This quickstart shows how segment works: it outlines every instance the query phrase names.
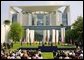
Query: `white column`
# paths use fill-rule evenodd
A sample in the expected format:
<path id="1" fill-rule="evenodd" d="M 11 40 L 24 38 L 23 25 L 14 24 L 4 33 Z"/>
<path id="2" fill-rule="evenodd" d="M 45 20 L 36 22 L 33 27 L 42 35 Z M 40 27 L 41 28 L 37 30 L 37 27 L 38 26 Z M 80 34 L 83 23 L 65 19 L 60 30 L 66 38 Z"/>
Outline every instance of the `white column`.
<path id="1" fill-rule="evenodd" d="M 20 23 L 20 15 L 21 14 L 17 13 L 17 22 Z"/>
<path id="2" fill-rule="evenodd" d="M 65 7 L 68 9 L 66 9 L 67 17 L 68 25 L 72 24 L 71 23 L 70 14 L 70 6 Z"/>
<path id="3" fill-rule="evenodd" d="M 43 43 L 47 42 L 46 41 L 46 30 L 43 30 Z M 43 18 L 44 20 L 44 27 L 46 24 L 46 18 L 45 14 Z"/>
<path id="4" fill-rule="evenodd" d="M 56 12 L 56 25 L 59 26 L 60 24 L 60 22 L 59 17 L 60 17 L 57 9 Z"/>
<path id="5" fill-rule="evenodd" d="M 52 29 L 52 43 L 55 43 L 55 29 Z"/>
<path id="6" fill-rule="evenodd" d="M 31 24 L 31 15 L 32 14 L 28 13 L 28 26 L 32 25 Z M 31 41 L 31 30 L 29 30 L 29 44 Z"/>
<path id="7" fill-rule="evenodd" d="M 49 43 L 50 35 L 50 30 L 47 30 L 47 33 L 48 41 Z"/>
<path id="8" fill-rule="evenodd" d="M 64 42 L 65 38 L 65 28 L 61 28 L 61 42 Z"/>
<path id="9" fill-rule="evenodd" d="M 46 30 L 44 30 L 43 33 L 43 43 L 45 43 L 46 39 Z"/>
<path id="10" fill-rule="evenodd" d="M 34 30 L 30 30 L 30 38 L 32 44 L 34 41 Z"/>
<path id="11" fill-rule="evenodd" d="M 57 9 L 56 11 L 56 26 L 59 26 L 60 25 L 59 18 L 60 17 Z M 58 43 L 59 39 L 59 30 L 56 30 L 56 43 Z"/>
<path id="12" fill-rule="evenodd" d="M 30 27 L 32 24 L 32 15 L 33 14 L 29 13 L 29 21 L 28 22 L 30 23 L 28 23 Z"/>
<path id="13" fill-rule="evenodd" d="M 30 38 L 32 44 L 34 41 L 34 30 L 30 30 Z M 32 26 L 32 15 L 33 14 L 29 13 L 29 26 Z"/>
<path id="14" fill-rule="evenodd" d="M 65 41 L 65 26 L 63 30 L 64 32 L 64 43 Z"/>
<path id="15" fill-rule="evenodd" d="M 34 15 L 35 23 L 34 21 L 36 27 L 37 25 L 37 15 Z"/>
<path id="16" fill-rule="evenodd" d="M 56 43 L 58 43 L 59 39 L 59 30 L 56 30 Z"/>
<path id="17" fill-rule="evenodd" d="M 44 26 L 46 26 L 46 16 L 45 14 L 43 18 L 44 20 Z"/>
<path id="18" fill-rule="evenodd" d="M 28 18 L 28 14 L 23 14 L 24 19 L 23 17 L 24 26 L 27 26 L 28 24 Z M 30 18 L 29 18 L 30 21 L 31 19 L 30 20 L 31 17 L 30 16 L 32 15 L 29 15 Z"/>
<path id="19" fill-rule="evenodd" d="M 19 20 L 21 21 L 19 21 L 22 26 L 22 23 L 23 19 L 21 18 L 23 18 L 22 14 L 23 16 L 22 12 L 18 13 L 20 14 Z"/>
<path id="20" fill-rule="evenodd" d="M 50 27 L 51 25 L 51 14 L 49 14 L 50 20 L 49 18 L 50 22 Z"/>
<path id="21" fill-rule="evenodd" d="M 63 13 L 59 12 L 59 24 L 62 24 L 62 14 Z"/>
<path id="22" fill-rule="evenodd" d="M 26 29 L 26 40 L 29 44 L 30 41 L 29 40 L 29 32 L 30 34 L 29 29 Z"/>

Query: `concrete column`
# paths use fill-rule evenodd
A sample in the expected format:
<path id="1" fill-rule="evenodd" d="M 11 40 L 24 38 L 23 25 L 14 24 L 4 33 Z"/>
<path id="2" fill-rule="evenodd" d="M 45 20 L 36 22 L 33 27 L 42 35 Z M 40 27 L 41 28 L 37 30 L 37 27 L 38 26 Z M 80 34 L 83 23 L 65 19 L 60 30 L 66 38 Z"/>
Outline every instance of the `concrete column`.
<path id="1" fill-rule="evenodd" d="M 32 14 L 28 13 L 28 26 L 31 26 L 31 15 Z M 28 41 L 30 44 L 31 40 L 31 30 L 29 30 L 28 38 L 29 36 L 28 40 L 29 39 Z"/>
<path id="2" fill-rule="evenodd" d="M 30 38 L 32 44 L 34 41 L 34 30 L 30 30 Z"/>
<path id="3" fill-rule="evenodd" d="M 52 43 L 55 43 L 55 29 L 52 29 Z"/>
<path id="4" fill-rule="evenodd" d="M 56 30 L 56 43 L 58 43 L 59 39 L 59 30 Z"/>
<path id="5" fill-rule="evenodd" d="M 34 41 L 34 30 L 30 30 L 30 38 L 32 44 Z M 29 26 L 32 26 L 32 15 L 33 14 L 29 13 Z"/>
<path id="6" fill-rule="evenodd" d="M 71 23 L 71 21 L 70 17 L 71 19 L 70 15 L 71 17 L 70 10 L 70 6 L 68 6 L 67 8 L 67 12 L 68 18 L 67 16 L 68 20 L 68 25 L 72 24 Z"/>
<path id="7" fill-rule="evenodd" d="M 43 43 L 47 42 L 46 41 L 46 30 L 43 30 Z M 46 17 L 45 14 L 43 20 L 44 18 L 44 27 L 46 24 Z"/>
<path id="8" fill-rule="evenodd" d="M 47 42 L 46 41 L 46 30 L 44 30 L 43 33 L 43 43 Z"/>
<path id="9" fill-rule="evenodd" d="M 52 26 L 52 13 L 50 13 L 50 20 L 49 18 L 50 22 L 50 26 Z"/>
<path id="10" fill-rule="evenodd" d="M 59 26 L 60 25 L 59 18 L 60 17 L 57 9 L 56 11 L 56 26 Z M 59 30 L 56 30 L 56 43 L 58 43 L 59 39 Z"/>
<path id="11" fill-rule="evenodd" d="M 30 15 L 26 14 L 24 19 L 24 13 L 23 15 L 20 11 L 20 21 L 21 25 L 25 26 L 24 25 L 23 22 L 25 18 L 27 20 L 25 22 L 27 23 L 25 23 L 27 27 L 28 25 L 29 27 L 29 16 Z M 26 42 L 29 43 L 30 43 L 30 31 L 28 27 L 26 30 Z"/>
<path id="12" fill-rule="evenodd" d="M 36 27 L 37 25 L 37 15 L 34 15 L 35 23 L 34 21 Z"/>
<path id="13" fill-rule="evenodd" d="M 28 25 L 28 14 L 23 14 L 22 12 L 18 12 L 20 13 L 17 13 L 17 22 L 24 26 L 24 25 Z"/>
<path id="14" fill-rule="evenodd" d="M 45 14 L 43 18 L 44 22 L 44 26 L 46 26 L 46 16 Z"/>
<path id="15" fill-rule="evenodd" d="M 20 23 L 20 13 L 17 13 L 17 22 Z"/>
<path id="16" fill-rule="evenodd" d="M 28 23 L 30 27 L 32 24 L 32 14 L 30 13 L 28 14 L 29 18 L 29 19 Z"/>
<path id="17" fill-rule="evenodd" d="M 59 12 L 59 24 L 62 24 L 62 12 Z"/>
<path id="18" fill-rule="evenodd" d="M 30 41 L 29 40 L 29 29 L 26 29 L 26 40 L 29 44 Z"/>
<path id="19" fill-rule="evenodd" d="M 49 43 L 50 35 L 50 30 L 47 30 L 47 33 L 48 41 Z"/>
<path id="20" fill-rule="evenodd" d="M 65 43 L 64 42 L 65 38 L 65 28 L 61 28 L 61 42 Z"/>
<path id="21" fill-rule="evenodd" d="M 26 13 L 22 15 L 22 20 L 23 26 L 27 26 L 28 24 L 28 13 L 27 15 Z"/>
<path id="22" fill-rule="evenodd" d="M 57 9 L 56 12 L 56 26 L 59 26 L 60 25 L 59 18 L 59 14 Z"/>
<path id="23" fill-rule="evenodd" d="M 23 18 L 22 14 L 23 16 L 22 12 L 18 13 L 20 14 L 20 19 L 19 17 L 20 21 L 19 21 L 22 26 L 22 23 L 23 19 L 21 18 Z"/>

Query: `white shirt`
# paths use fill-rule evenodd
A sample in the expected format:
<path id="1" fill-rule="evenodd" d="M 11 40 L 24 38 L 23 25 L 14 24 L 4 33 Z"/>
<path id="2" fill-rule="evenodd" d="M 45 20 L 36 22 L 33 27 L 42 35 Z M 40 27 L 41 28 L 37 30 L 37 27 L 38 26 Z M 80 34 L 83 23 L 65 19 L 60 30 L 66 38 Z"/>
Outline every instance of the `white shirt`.
<path id="1" fill-rule="evenodd" d="M 31 59 L 31 57 L 28 57 L 28 59 Z"/>
<path id="2" fill-rule="evenodd" d="M 15 57 L 13 56 L 11 57 L 9 58 L 11 59 L 15 59 Z"/>
<path id="3" fill-rule="evenodd" d="M 36 57 L 38 57 L 38 54 L 35 54 Z"/>
<path id="4" fill-rule="evenodd" d="M 15 56 L 14 52 L 12 55 L 15 57 Z"/>
<path id="5" fill-rule="evenodd" d="M 72 54 L 70 51 L 69 55 L 73 55 Z"/>
<path id="6" fill-rule="evenodd" d="M 41 51 L 40 51 L 37 53 L 41 54 Z"/>
<path id="7" fill-rule="evenodd" d="M 81 57 L 83 57 L 83 54 L 80 54 Z"/>
<path id="8" fill-rule="evenodd" d="M 36 56 L 33 56 L 33 59 L 36 59 Z"/>
<path id="9" fill-rule="evenodd" d="M 59 59 L 62 59 L 62 56 L 60 56 Z"/>
<path id="10" fill-rule="evenodd" d="M 23 54 L 23 53 L 21 53 L 20 55 L 22 58 Z"/>
<path id="11" fill-rule="evenodd" d="M 19 56 L 17 56 L 16 59 L 21 59 L 21 57 Z"/>
<path id="12" fill-rule="evenodd" d="M 69 59 L 69 57 L 65 57 L 64 59 Z"/>
<path id="13" fill-rule="evenodd" d="M 10 59 L 10 56 L 8 56 L 7 59 Z"/>

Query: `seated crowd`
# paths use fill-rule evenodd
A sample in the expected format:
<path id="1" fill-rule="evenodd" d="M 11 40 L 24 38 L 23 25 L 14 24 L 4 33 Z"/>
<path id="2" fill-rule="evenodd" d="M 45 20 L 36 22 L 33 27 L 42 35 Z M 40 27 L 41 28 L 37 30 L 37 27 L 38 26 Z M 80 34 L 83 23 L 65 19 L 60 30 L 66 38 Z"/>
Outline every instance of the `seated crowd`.
<path id="1" fill-rule="evenodd" d="M 59 51 L 57 51 L 57 52 L 52 55 L 54 55 L 54 59 L 83 59 L 83 50 L 79 48 L 75 49 L 77 50 L 69 50 L 65 51 L 67 50 L 63 51 L 65 50 Z"/>
<path id="2" fill-rule="evenodd" d="M 12 51 L 6 52 L 3 50 L 1 50 L 1 59 L 43 59 L 43 57 L 41 55 L 41 51 L 39 50 L 35 51 L 29 50 L 20 50 L 14 51 L 10 52 Z"/>
<path id="3" fill-rule="evenodd" d="M 4 47 L 1 49 L 1 59 L 43 59 L 42 53 L 41 50 L 22 50 L 10 51 L 6 51 Z M 56 59 L 83 59 L 83 47 L 82 49 L 79 47 L 77 47 L 76 50 L 58 50 L 57 52 L 53 51 L 53 58 Z"/>

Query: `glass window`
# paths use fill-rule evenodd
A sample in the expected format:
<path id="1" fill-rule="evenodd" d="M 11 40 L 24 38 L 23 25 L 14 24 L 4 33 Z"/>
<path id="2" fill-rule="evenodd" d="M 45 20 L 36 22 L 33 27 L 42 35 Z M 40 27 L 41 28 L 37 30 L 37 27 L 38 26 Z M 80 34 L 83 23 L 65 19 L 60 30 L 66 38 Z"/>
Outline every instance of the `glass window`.
<path id="1" fill-rule="evenodd" d="M 37 21 L 38 19 L 37 24 L 39 26 L 43 26 L 43 14 L 37 14 L 37 19 L 38 17 Z"/>
<path id="2" fill-rule="evenodd" d="M 68 13 L 63 13 L 62 16 L 62 22 L 64 25 L 68 25 L 67 14 Z"/>
<path id="3" fill-rule="evenodd" d="M 12 17 L 12 22 L 17 22 L 17 14 L 13 14 Z"/>

